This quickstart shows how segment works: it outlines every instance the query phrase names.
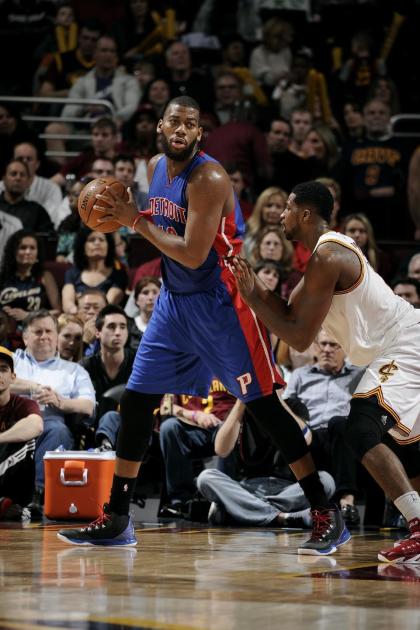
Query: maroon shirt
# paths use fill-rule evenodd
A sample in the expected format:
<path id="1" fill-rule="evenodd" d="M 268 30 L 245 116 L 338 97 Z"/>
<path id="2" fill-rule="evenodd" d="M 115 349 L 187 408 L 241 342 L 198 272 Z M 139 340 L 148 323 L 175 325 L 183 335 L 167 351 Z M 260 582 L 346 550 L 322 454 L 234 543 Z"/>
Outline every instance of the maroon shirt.
<path id="1" fill-rule="evenodd" d="M 42 416 L 39 406 L 37 402 L 19 395 L 11 394 L 9 402 L 4 406 L 0 407 L 0 433 L 10 428 L 20 420 L 31 414 L 35 414 Z"/>
<path id="2" fill-rule="evenodd" d="M 200 411 L 213 414 L 219 419 L 224 421 L 236 401 L 236 398 L 226 390 L 222 383 L 216 379 L 213 379 L 211 385 L 208 397 L 206 398 L 202 398 L 185 395 L 175 396 L 174 402 L 186 409 Z"/>

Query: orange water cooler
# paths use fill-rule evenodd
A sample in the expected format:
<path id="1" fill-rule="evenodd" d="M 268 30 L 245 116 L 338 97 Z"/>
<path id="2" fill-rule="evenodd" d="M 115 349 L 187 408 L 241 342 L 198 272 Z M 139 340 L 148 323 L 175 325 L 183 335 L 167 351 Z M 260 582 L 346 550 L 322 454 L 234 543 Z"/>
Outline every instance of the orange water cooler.
<path id="1" fill-rule="evenodd" d="M 45 482 L 45 491 L 44 514 L 48 519 L 63 519 L 67 520 L 90 519 L 98 517 L 102 512 L 103 503 L 108 502 L 115 466 L 115 452 L 75 451 L 47 451 L 44 456 Z"/>

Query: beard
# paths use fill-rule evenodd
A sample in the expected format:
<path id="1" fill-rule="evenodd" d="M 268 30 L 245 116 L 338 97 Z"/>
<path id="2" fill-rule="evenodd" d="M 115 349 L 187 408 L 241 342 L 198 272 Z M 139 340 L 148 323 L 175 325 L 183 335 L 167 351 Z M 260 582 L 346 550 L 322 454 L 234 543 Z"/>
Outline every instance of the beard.
<path id="1" fill-rule="evenodd" d="M 163 151 L 166 156 L 170 159 L 174 161 L 181 162 L 185 161 L 192 156 L 196 148 L 196 141 L 193 141 L 182 150 L 177 152 L 172 150 L 167 139 L 164 134 L 162 134 L 160 140 Z"/>

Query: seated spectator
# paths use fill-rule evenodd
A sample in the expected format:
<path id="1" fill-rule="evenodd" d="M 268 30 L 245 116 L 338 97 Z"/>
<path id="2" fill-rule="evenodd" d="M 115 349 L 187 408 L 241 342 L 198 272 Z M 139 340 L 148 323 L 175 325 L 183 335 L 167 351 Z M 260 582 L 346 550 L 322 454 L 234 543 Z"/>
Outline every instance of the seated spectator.
<path id="1" fill-rule="evenodd" d="M 46 309 L 29 314 L 24 322 L 23 335 L 26 350 L 18 349 L 15 354 L 15 369 L 17 378 L 13 388 L 15 392 L 33 396 L 40 406 L 44 422 L 44 429 L 36 444 L 35 455 L 36 477 L 36 489 L 32 504 L 32 519 L 42 514 L 41 508 L 44 488 L 44 468 L 43 457 L 46 451 L 54 450 L 61 446 L 65 449 L 72 449 L 74 441 L 72 433 L 65 422 L 70 420 L 70 414 L 81 414 L 89 418 L 94 411 L 95 395 L 89 375 L 79 364 L 61 359 L 57 352 L 57 321 Z"/>
<path id="2" fill-rule="evenodd" d="M 192 460 L 201 459 L 215 455 L 214 444 L 214 438 L 218 428 L 223 422 L 228 413 L 235 403 L 235 399 L 215 377 L 210 388 L 208 398 L 204 399 L 190 396 L 177 396 L 173 398 L 172 407 L 167 413 L 168 417 L 160 424 L 160 444 L 165 467 L 166 488 L 168 503 L 159 515 L 182 515 L 188 501 L 192 499 L 195 493 L 194 472 Z"/>
<path id="3" fill-rule="evenodd" d="M 135 180 L 136 167 L 134 157 L 126 154 L 119 154 L 113 159 L 114 169 L 114 177 L 121 182 L 126 188 L 130 188 L 136 203 L 138 210 L 145 210 L 149 208 L 148 195 L 140 190 L 138 184 Z M 126 233 L 130 231 L 128 228 L 122 227 L 119 232 Z"/>
<path id="4" fill-rule="evenodd" d="M 158 118 L 151 105 L 144 103 L 138 109 L 128 122 L 123 126 L 122 130 L 124 141 L 124 152 L 129 153 L 133 155 L 136 163 L 135 180 L 143 193 L 147 193 L 149 188 L 149 183 L 147 177 L 147 166 L 150 159 L 158 153 L 156 142 L 157 133 L 156 131 Z"/>
<path id="5" fill-rule="evenodd" d="M 82 227 L 75 239 L 74 252 L 74 266 L 66 271 L 64 285 L 62 290 L 63 308 L 64 312 L 75 314 L 78 310 L 76 302 L 77 296 L 81 295 L 87 288 L 95 288 L 105 292 L 108 303 L 113 304 L 118 304 L 122 302 L 128 282 L 127 274 L 115 260 L 115 243 L 112 235 L 93 231 L 86 227 Z"/>
<path id="6" fill-rule="evenodd" d="M 95 323 L 98 312 L 107 305 L 106 295 L 100 289 L 88 289 L 81 295 L 77 298 L 77 316 L 83 323 L 83 356 L 90 356 L 99 350 L 99 343 L 96 337 L 96 327 Z"/>
<path id="7" fill-rule="evenodd" d="M 178 41 L 174 41 L 170 43 L 165 52 L 165 61 L 164 78 L 168 79 L 171 90 L 171 97 L 181 96 L 186 94 L 195 99 L 200 105 L 202 110 L 211 109 L 214 101 L 213 86 L 212 81 L 201 72 L 193 68 L 191 56 L 189 47 L 184 42 Z"/>
<path id="8" fill-rule="evenodd" d="M 390 285 L 396 295 L 398 295 L 405 300 L 410 303 L 416 308 L 420 308 L 420 281 L 414 278 L 406 277 L 402 276 L 398 276 L 392 281 Z"/>
<path id="9" fill-rule="evenodd" d="M 199 491 L 211 504 L 207 519 L 210 525 L 235 525 L 278 527 L 282 526 L 297 527 L 302 526 L 311 527 L 310 507 L 300 485 L 293 479 L 287 469 L 280 472 L 272 463 L 267 474 L 238 481 L 219 470 L 211 468 L 203 470 L 199 475 L 196 482 Z M 245 405 L 238 400 L 230 411 L 223 425 L 218 428 L 214 443 L 215 452 L 221 458 L 228 457 L 240 440 L 241 427 L 249 420 L 245 415 Z M 320 471 L 320 479 L 328 498 L 332 497 L 335 491 L 334 479 L 324 471 Z M 303 421 L 296 417 L 303 430 L 307 429 Z M 310 432 L 304 437 L 309 441 Z"/>
<path id="10" fill-rule="evenodd" d="M 352 99 L 347 99 L 344 103 L 342 108 L 343 114 L 344 129 L 343 130 L 346 141 L 354 139 L 356 140 L 362 138 L 365 132 L 363 112 L 359 103 Z"/>
<path id="11" fill-rule="evenodd" d="M 43 419 L 37 402 L 11 393 L 10 388 L 15 379 L 15 375 L 13 353 L 6 348 L 0 346 L 0 465 L 0 520 L 20 520 L 25 517 L 25 507 L 31 502 L 35 489 L 35 467 L 34 462 L 35 440 L 43 431 Z"/>
<path id="12" fill-rule="evenodd" d="M 290 119 L 292 130 L 292 134 L 289 149 L 292 153 L 294 153 L 301 158 L 306 159 L 308 156 L 303 146 L 303 144 L 311 127 L 313 122 L 311 113 L 307 108 L 299 107 L 291 112 Z"/>
<path id="13" fill-rule="evenodd" d="M 312 52 L 308 49 L 302 48 L 294 54 L 291 64 L 290 72 L 284 78 L 280 79 L 274 87 L 272 94 L 272 100 L 278 104 L 278 113 L 285 118 L 289 119 L 292 112 L 300 107 L 306 107 L 308 103 L 309 74 L 312 64 Z"/>
<path id="14" fill-rule="evenodd" d="M 249 219 L 253 211 L 253 204 L 246 197 L 246 183 L 242 172 L 237 164 L 226 164 L 225 169 L 229 176 L 234 190 L 236 194 L 242 211 L 242 215 L 245 221 Z"/>
<path id="15" fill-rule="evenodd" d="M 388 76 L 381 77 L 376 77 L 373 81 L 369 89 L 368 95 L 368 99 L 377 99 L 382 101 L 388 105 L 392 116 L 396 115 L 400 113 L 400 101 L 397 87 L 394 81 Z"/>
<path id="16" fill-rule="evenodd" d="M 356 461 L 343 437 L 344 426 L 349 413 L 351 396 L 364 371 L 346 363 L 343 350 L 322 328 L 315 341 L 317 362 L 314 364 L 295 369 L 290 376 L 284 395 L 286 399 L 299 400 L 307 407 L 309 414 L 308 424 L 312 432 L 311 450 L 317 468 L 330 470 L 336 484 L 336 499 L 342 509 L 343 515 L 348 525 L 357 525 L 361 520 L 354 501 L 357 488 L 356 479 Z"/>
<path id="17" fill-rule="evenodd" d="M 159 279 L 155 277 L 144 277 L 136 284 L 132 296 L 132 301 L 128 301 L 124 312 L 130 317 L 134 318 L 134 325 L 130 325 L 130 346 L 136 350 L 151 318 L 156 300 L 160 294 L 161 283 Z"/>
<path id="18" fill-rule="evenodd" d="M 91 131 L 91 141 L 89 145 L 75 157 L 66 162 L 62 167 L 51 179 L 64 189 L 66 182 L 66 177 L 71 175 L 78 179 L 88 175 L 92 168 L 93 163 L 96 158 L 106 158 L 113 159 L 117 154 L 119 150 L 119 137 L 116 123 L 110 117 L 100 117 L 92 124 Z"/>
<path id="19" fill-rule="evenodd" d="M 420 280 L 420 252 L 415 254 L 410 258 L 410 259 L 408 263 L 408 269 L 407 273 L 408 277 L 413 278 Z"/>
<path id="20" fill-rule="evenodd" d="M 334 204 L 329 223 L 329 227 L 334 230 L 338 227 L 339 219 L 338 221 L 341 205 L 341 186 L 335 179 L 327 177 L 318 177 L 316 181 L 320 182 L 327 187 L 331 194 L 333 198 Z"/>
<path id="21" fill-rule="evenodd" d="M 61 301 L 55 278 L 51 272 L 43 269 L 44 257 L 43 249 L 38 237 L 34 232 L 22 229 L 14 233 L 9 239 L 4 250 L 2 265 L 0 271 L 0 307 L 9 319 L 9 330 L 10 338 L 13 347 L 20 345 L 22 326 L 23 322 L 30 312 L 34 312 L 44 308 L 51 309 L 51 313 L 58 314 L 61 310 Z"/>
<path id="22" fill-rule="evenodd" d="M 58 318 L 58 351 L 60 358 L 70 361 L 77 362 L 81 360 L 83 352 L 83 322 L 75 315 L 63 313 Z"/>
<path id="23" fill-rule="evenodd" d="M 31 143 L 28 142 L 19 144 L 14 147 L 13 159 L 17 159 L 27 164 L 30 176 L 27 189 L 25 191 L 24 196 L 26 200 L 35 202 L 42 206 L 48 213 L 52 222 L 56 224 L 55 218 L 57 210 L 61 203 L 62 199 L 62 194 L 58 185 L 46 178 L 36 175 L 40 165 L 37 147 Z M 0 182 L 0 192 L 4 192 L 5 188 L 4 182 Z"/>
<path id="24" fill-rule="evenodd" d="M 161 255 L 138 266 L 135 271 L 131 284 L 133 290 L 137 283 L 142 279 L 146 277 L 152 277 L 160 279 L 162 278 L 161 265 Z M 130 312 L 135 314 L 135 310 L 133 308 L 133 298 L 132 293 L 127 302 L 128 310 L 126 311 L 130 318 L 131 317 Z"/>
<path id="25" fill-rule="evenodd" d="M 407 186 L 408 205 L 411 217 L 414 224 L 414 232 L 413 236 L 415 240 L 420 241 L 420 144 L 414 150 L 410 158 L 408 171 Z"/>
<path id="26" fill-rule="evenodd" d="M 96 335 L 99 342 L 99 350 L 94 354 L 81 360 L 81 364 L 89 374 L 93 384 L 98 402 L 95 411 L 96 445 L 104 450 L 110 450 L 115 449 L 117 435 L 120 423 L 120 415 L 117 410 L 118 404 L 115 398 L 104 396 L 105 392 L 119 385 L 125 386 L 131 373 L 135 355 L 135 351 L 126 346 L 128 338 L 128 319 L 123 310 L 118 306 L 110 304 L 101 309 L 95 320 Z"/>
<path id="27" fill-rule="evenodd" d="M 21 221 L 25 228 L 38 232 L 49 232 L 53 231 L 53 225 L 49 216 L 45 208 L 35 201 L 30 201 L 25 198 L 26 193 L 29 188 L 31 176 L 27 163 L 19 159 L 13 159 L 8 163 L 3 179 L 4 190 L 0 195 L 0 210 L 13 216 Z"/>
<path id="28" fill-rule="evenodd" d="M 254 77 L 266 88 L 272 88 L 282 79 L 288 75 L 291 67 L 292 57 L 290 46 L 293 40 L 294 33 L 293 28 L 289 23 L 276 17 L 272 17 L 263 24 L 262 35 L 262 43 L 253 50 L 250 57 L 250 69 Z"/>
<path id="29" fill-rule="evenodd" d="M 20 143 L 27 142 L 39 144 L 38 134 L 28 126 L 26 122 L 22 120 L 16 108 L 15 104 L 7 102 L 1 102 L 0 98 L 0 174 L 3 174 L 7 164 L 12 159 L 14 147 Z"/>
<path id="30" fill-rule="evenodd" d="M 273 260 L 284 268 L 284 273 L 288 273 L 292 270 L 293 250 L 293 245 L 287 240 L 281 227 L 277 225 L 267 225 L 258 233 L 256 242 L 248 261 L 254 266 L 261 260 Z M 301 278 L 301 273 L 296 280 L 296 282 Z"/>
<path id="31" fill-rule="evenodd" d="M 56 261 L 63 263 L 72 263 L 74 255 L 74 244 L 76 236 L 82 226 L 81 219 L 78 210 L 78 200 L 80 193 L 85 185 L 91 181 L 91 178 L 83 178 L 82 182 L 77 180 L 71 185 L 68 194 L 64 198 L 58 209 L 57 214 L 58 225 L 55 225 L 58 233 L 58 238 L 56 250 Z"/>
<path id="32" fill-rule="evenodd" d="M 285 191 L 290 192 L 294 186 L 303 181 L 310 180 L 310 163 L 290 150 L 291 134 L 291 124 L 285 119 L 277 117 L 271 121 L 269 130 L 266 137 L 272 163 L 272 173 L 271 177 L 272 185 L 279 187 Z"/>
<path id="33" fill-rule="evenodd" d="M 168 81 L 159 77 L 154 77 L 146 87 L 142 100 L 142 106 L 146 105 L 151 106 L 153 112 L 157 120 L 163 117 L 164 110 L 171 97 L 171 87 Z"/>
<path id="34" fill-rule="evenodd" d="M 76 99 L 101 99 L 110 101 L 115 106 L 115 121 L 120 125 L 128 120 L 134 113 L 138 105 L 141 96 L 139 84 L 134 76 L 128 74 L 118 67 L 118 61 L 117 46 L 114 38 L 104 34 L 97 41 L 94 55 L 95 67 L 75 82 L 69 92 L 69 98 Z M 97 105 L 77 105 L 68 104 L 63 108 L 62 117 L 69 117 L 98 116 L 106 113 L 102 107 Z"/>
<path id="35" fill-rule="evenodd" d="M 357 213 L 346 216 L 342 225 L 342 232 L 353 239 L 365 255 L 373 269 L 377 270 L 379 261 L 379 252 L 372 226 L 368 218 L 363 213 Z"/>
<path id="36" fill-rule="evenodd" d="M 329 177 L 336 178 L 339 174 L 339 163 L 340 153 L 336 138 L 330 127 L 324 124 L 315 124 L 309 131 L 302 145 L 303 150 L 310 159 L 311 179 L 318 177 Z"/>
<path id="37" fill-rule="evenodd" d="M 247 229 L 243 247 L 243 253 L 245 257 L 249 259 L 251 253 L 255 246 L 258 233 L 266 226 L 280 226 L 281 216 L 286 206 L 287 198 L 287 194 L 281 188 L 272 186 L 262 191 L 258 197 L 255 203 L 253 212 L 247 223 Z"/>

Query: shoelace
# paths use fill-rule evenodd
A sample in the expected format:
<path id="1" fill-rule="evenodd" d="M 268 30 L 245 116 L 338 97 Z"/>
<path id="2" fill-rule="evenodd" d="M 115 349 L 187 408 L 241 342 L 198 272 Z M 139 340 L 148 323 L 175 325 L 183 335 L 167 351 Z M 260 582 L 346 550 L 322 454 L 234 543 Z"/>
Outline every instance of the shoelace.
<path id="1" fill-rule="evenodd" d="M 331 524 L 331 520 L 329 512 L 327 511 L 312 510 L 313 530 L 312 537 L 320 540 L 326 532 Z"/>
<path id="2" fill-rule="evenodd" d="M 110 520 L 110 516 L 107 514 L 102 510 L 102 512 L 98 518 L 85 527 L 80 530 L 83 532 L 90 531 L 93 529 L 99 529 L 103 527 L 105 527 L 106 523 Z"/>

